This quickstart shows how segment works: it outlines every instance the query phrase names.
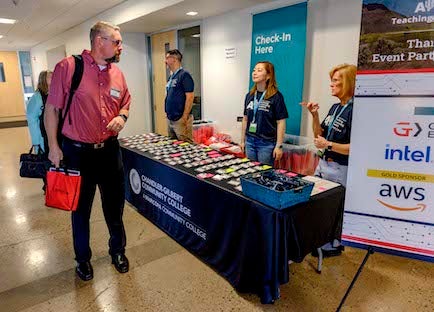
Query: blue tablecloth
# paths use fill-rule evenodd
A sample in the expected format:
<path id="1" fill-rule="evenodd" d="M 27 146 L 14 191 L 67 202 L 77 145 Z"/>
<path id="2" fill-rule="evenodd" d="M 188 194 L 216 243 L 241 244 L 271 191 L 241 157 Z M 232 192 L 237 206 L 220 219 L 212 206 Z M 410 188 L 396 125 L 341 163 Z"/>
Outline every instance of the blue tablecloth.
<path id="1" fill-rule="evenodd" d="M 260 296 L 263 303 L 270 303 L 279 298 L 279 286 L 289 281 L 288 260 L 299 262 L 310 252 L 335 238 L 340 238 L 343 211 L 344 187 L 339 187 L 314 196 L 308 202 L 296 205 L 286 210 L 277 210 L 250 199 L 221 182 L 198 179 L 193 171 L 180 166 L 171 166 L 151 158 L 148 154 L 122 148 L 122 154 L 125 170 L 126 198 L 139 212 L 188 250 L 212 267 L 229 281 L 237 291 L 256 293 Z"/>

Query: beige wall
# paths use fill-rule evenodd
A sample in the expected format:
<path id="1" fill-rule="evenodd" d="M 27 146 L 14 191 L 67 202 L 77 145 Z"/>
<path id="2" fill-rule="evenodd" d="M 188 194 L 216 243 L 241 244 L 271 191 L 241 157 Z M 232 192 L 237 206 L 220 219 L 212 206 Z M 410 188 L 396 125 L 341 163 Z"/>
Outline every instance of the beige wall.
<path id="1" fill-rule="evenodd" d="M 61 46 L 46 51 L 47 59 L 47 70 L 55 71 L 54 70 L 56 64 L 64 58 L 66 57 L 66 50 L 65 45 L 61 45 Z"/>
<path id="2" fill-rule="evenodd" d="M 21 77 L 20 72 L 17 52 L 13 51 L 0 51 L 0 63 L 3 63 L 5 75 L 5 82 L 0 82 L 0 118 L 6 117 L 10 117 L 25 116 L 24 97 Z"/>

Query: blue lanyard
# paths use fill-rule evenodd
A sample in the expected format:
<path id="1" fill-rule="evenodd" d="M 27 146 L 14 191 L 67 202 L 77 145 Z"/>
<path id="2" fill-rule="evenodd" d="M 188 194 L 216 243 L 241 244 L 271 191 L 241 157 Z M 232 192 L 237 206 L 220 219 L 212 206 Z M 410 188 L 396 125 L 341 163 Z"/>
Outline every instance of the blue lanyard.
<path id="1" fill-rule="evenodd" d="M 175 76 L 182 68 L 183 67 L 178 68 L 169 78 L 169 80 L 166 85 L 166 91 L 168 92 L 171 86 L 172 81 Z"/>
<path id="2" fill-rule="evenodd" d="M 258 110 L 260 104 L 263 100 L 265 96 L 266 92 L 265 90 L 258 101 L 257 98 L 257 91 L 255 91 L 254 98 L 253 103 L 254 101 L 254 109 L 253 122 L 257 121 L 256 120 L 256 114 Z"/>
<path id="3" fill-rule="evenodd" d="M 337 110 L 338 110 L 340 105 L 337 106 L 333 114 L 332 118 L 333 118 L 331 123 L 329 124 L 328 128 L 327 137 L 326 135 L 326 140 L 329 140 L 330 134 L 334 124 L 337 118 L 338 119 L 340 117 L 346 108 L 353 100 L 351 98 L 343 107 L 340 111 L 336 117 Z"/>

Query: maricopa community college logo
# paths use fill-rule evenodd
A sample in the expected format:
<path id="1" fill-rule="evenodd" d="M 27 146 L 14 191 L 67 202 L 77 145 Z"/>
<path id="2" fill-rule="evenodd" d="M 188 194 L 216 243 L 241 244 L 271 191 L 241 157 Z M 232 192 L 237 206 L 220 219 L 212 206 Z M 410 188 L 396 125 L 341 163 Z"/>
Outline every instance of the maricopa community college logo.
<path id="1" fill-rule="evenodd" d="M 134 169 L 134 168 L 130 170 L 129 177 L 131 188 L 136 195 L 140 194 L 141 190 L 141 181 L 140 176 L 136 169 Z"/>

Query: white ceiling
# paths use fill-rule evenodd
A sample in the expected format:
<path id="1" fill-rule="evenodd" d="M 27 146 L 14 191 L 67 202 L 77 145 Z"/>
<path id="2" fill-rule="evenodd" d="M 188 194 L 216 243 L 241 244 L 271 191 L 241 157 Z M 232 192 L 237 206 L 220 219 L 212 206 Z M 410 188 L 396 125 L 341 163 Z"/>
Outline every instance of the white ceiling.
<path id="1" fill-rule="evenodd" d="M 4 36 L 0 41 L 0 50 L 26 50 L 59 34 L 89 19 L 122 3 L 137 2 L 125 0 L 0 0 L 0 18 L 7 18 L 19 20 L 16 24 L 11 25 L 5 24 L 0 24 L 0 35 Z M 163 8 L 120 25 L 123 32 L 140 32 L 149 33 L 187 23 L 198 21 L 207 17 L 218 15 L 231 11 L 269 2 L 271 0 L 185 0 L 174 5 Z M 189 11 L 196 11 L 200 13 L 193 17 L 185 15 Z"/>
<path id="2" fill-rule="evenodd" d="M 0 50 L 12 50 L 27 49 L 33 46 L 67 30 L 79 24 L 100 13 L 126 1 L 127 0 L 0 0 L 0 17 L 19 20 L 16 24 L 11 25 L 7 24 L 0 24 L 0 35 L 4 36 L 0 41 Z"/>
<path id="3" fill-rule="evenodd" d="M 224 13 L 249 7 L 264 3 L 271 2 L 271 0 L 184 0 L 184 1 L 130 21 L 120 25 L 123 32 L 139 32 L 150 33 L 169 28 L 178 25 L 190 23 L 212 16 L 220 15 Z M 190 11 L 197 11 L 199 14 L 195 16 L 187 16 L 186 13 Z"/>

